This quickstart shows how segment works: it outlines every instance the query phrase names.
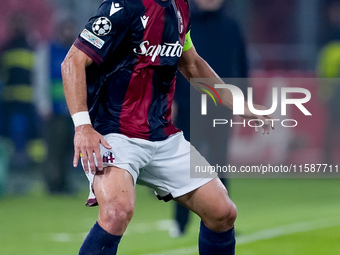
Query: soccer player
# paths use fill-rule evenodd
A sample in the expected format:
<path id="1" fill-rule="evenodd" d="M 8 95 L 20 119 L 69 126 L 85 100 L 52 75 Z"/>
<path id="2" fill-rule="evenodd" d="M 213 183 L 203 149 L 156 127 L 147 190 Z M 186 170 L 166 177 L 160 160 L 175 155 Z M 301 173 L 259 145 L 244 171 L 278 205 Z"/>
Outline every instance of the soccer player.
<path id="1" fill-rule="evenodd" d="M 201 217 L 199 240 L 199 251 L 201 255 L 235 254 L 234 222 L 236 217 L 236 207 L 228 196 L 228 192 L 218 178 L 190 178 L 190 157 L 195 159 L 198 165 L 209 165 L 206 161 L 184 138 L 182 132 L 174 126 L 171 120 L 171 107 L 175 86 L 176 73 L 178 69 L 188 78 L 214 78 L 218 83 L 222 82 L 211 68 L 196 52 L 190 38 L 189 11 L 187 2 L 183 0 L 143 0 L 135 1 L 105 0 L 99 8 L 96 15 L 92 17 L 71 48 L 62 65 L 63 80 L 66 99 L 75 125 L 74 147 L 75 151 L 73 163 L 75 167 L 80 157 L 91 184 L 90 196 L 87 205 L 99 205 L 99 219 L 89 233 L 78 254 L 116 254 L 118 245 L 134 212 L 135 196 L 135 186 L 136 182 L 150 187 L 155 190 L 159 198 L 165 200 L 173 199 L 187 207 Z M 225 106 L 232 108 L 232 94 L 227 90 L 219 91 Z M 258 116 L 251 113 L 245 105 L 245 117 L 264 120 L 271 116 Z M 269 133 L 270 125 L 263 125 L 263 132 Z"/>

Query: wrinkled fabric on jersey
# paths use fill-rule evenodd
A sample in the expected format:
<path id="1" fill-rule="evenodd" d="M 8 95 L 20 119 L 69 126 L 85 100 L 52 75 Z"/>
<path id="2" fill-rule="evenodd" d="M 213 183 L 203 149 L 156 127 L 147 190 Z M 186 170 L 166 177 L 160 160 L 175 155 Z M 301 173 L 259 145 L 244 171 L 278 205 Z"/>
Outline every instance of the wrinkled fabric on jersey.
<path id="1" fill-rule="evenodd" d="M 78 38 L 74 45 L 90 57 L 95 62 L 86 69 L 88 96 L 88 107 L 94 128 L 100 133 L 104 135 L 111 133 L 120 133 L 132 138 L 140 138 L 152 141 L 160 141 L 179 131 L 173 124 L 171 120 L 171 108 L 175 85 L 175 79 L 179 59 L 182 53 L 186 34 L 189 30 L 189 14 L 188 3 L 184 0 L 140 0 L 134 1 L 106 0 L 100 6 L 95 16 L 91 18 Z"/>

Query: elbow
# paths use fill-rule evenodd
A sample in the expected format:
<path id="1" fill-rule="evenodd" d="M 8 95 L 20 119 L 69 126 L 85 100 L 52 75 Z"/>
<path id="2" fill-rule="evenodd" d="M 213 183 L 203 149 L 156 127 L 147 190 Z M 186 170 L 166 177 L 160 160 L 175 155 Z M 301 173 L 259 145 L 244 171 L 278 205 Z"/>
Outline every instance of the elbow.
<path id="1" fill-rule="evenodd" d="M 189 80 L 192 78 L 196 78 L 200 76 L 200 68 L 202 61 L 205 61 L 199 56 L 197 56 L 194 60 L 189 63 L 184 64 L 179 66 L 179 71 Z"/>
<path id="2" fill-rule="evenodd" d="M 194 78 L 196 77 L 197 70 L 196 72 L 197 69 L 196 66 L 187 66 L 179 68 L 179 70 L 184 76 L 187 80 L 191 80 L 189 79 Z"/>
<path id="3" fill-rule="evenodd" d="M 185 77 L 188 79 L 190 79 L 190 71 L 186 66 L 180 65 L 178 68 L 178 69 L 183 75 Z"/>
<path id="4" fill-rule="evenodd" d="M 71 48 L 70 52 L 67 55 L 61 65 L 61 69 L 62 75 L 68 74 L 75 71 L 81 71 L 85 70 L 85 68 L 91 64 L 92 64 L 92 59 L 90 58 L 86 55 L 78 50 L 74 49 L 76 48 Z"/>

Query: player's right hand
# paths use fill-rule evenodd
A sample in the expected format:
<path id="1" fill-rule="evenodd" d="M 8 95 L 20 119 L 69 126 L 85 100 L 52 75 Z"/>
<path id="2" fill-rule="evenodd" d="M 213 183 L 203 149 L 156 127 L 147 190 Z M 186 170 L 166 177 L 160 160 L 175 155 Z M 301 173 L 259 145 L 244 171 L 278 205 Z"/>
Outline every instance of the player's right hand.
<path id="1" fill-rule="evenodd" d="M 103 168 L 102 156 L 100 150 L 100 143 L 107 149 L 111 149 L 111 147 L 104 138 L 103 136 L 93 129 L 92 125 L 86 124 L 87 125 L 82 125 L 75 128 L 74 143 L 74 151 L 73 166 L 77 167 L 80 156 L 83 162 L 83 165 L 85 173 L 89 173 L 90 170 L 92 174 L 95 174 L 97 169 L 101 171 Z M 97 162 L 97 167 L 95 161 L 95 157 Z"/>
<path id="2" fill-rule="evenodd" d="M 261 128 L 255 128 L 255 132 L 259 132 L 260 129 L 262 129 L 262 134 L 268 134 L 270 133 L 270 129 L 275 129 L 274 122 L 272 121 L 273 117 L 270 113 L 270 115 L 257 115 L 251 112 L 249 109 L 247 104 L 245 104 L 245 113 L 242 117 L 249 119 L 253 119 L 257 120 L 262 121 L 262 126 Z M 267 110 L 267 108 L 265 106 L 254 104 L 254 108 L 258 110 Z M 257 125 L 260 125 L 261 123 L 258 122 Z"/>

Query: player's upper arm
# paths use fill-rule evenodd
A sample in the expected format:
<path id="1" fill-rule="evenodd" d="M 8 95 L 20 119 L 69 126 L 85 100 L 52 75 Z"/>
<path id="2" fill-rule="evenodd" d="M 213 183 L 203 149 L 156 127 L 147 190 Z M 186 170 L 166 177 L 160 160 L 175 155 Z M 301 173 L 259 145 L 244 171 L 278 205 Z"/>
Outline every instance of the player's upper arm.
<path id="1" fill-rule="evenodd" d="M 70 68 L 74 68 L 74 66 L 84 68 L 92 64 L 93 62 L 92 58 L 91 58 L 86 54 L 73 45 L 70 49 L 62 64 L 62 71 L 64 72 L 68 72 Z"/>

